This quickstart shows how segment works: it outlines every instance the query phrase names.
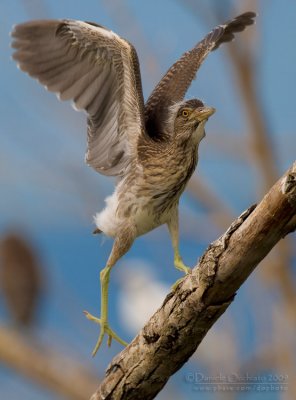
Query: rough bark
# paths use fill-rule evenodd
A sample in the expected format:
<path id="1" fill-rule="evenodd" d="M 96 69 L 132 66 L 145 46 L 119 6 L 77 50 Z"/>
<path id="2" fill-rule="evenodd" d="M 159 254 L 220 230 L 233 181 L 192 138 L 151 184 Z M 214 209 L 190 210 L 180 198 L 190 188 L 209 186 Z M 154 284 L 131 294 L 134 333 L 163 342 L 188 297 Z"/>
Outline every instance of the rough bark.
<path id="1" fill-rule="evenodd" d="M 117 400 L 153 399 L 166 383 L 171 375 L 176 373 L 194 352 L 208 331 L 215 322 L 225 311 L 234 299 L 236 292 L 258 264 L 269 252 L 281 238 L 296 228 L 296 161 L 282 178 L 276 183 L 257 206 L 252 206 L 234 221 L 224 235 L 210 245 L 191 274 L 185 277 L 173 292 L 168 295 L 160 309 L 155 313 L 131 343 L 113 359 L 106 372 L 106 376 L 90 400 L 112 399 Z"/>

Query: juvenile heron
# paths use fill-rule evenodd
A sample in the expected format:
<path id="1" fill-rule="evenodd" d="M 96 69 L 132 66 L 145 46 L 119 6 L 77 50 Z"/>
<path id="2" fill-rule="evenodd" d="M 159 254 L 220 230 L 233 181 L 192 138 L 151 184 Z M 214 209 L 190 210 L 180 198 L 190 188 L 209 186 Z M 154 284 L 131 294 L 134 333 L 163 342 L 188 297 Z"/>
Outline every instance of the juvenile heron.
<path id="1" fill-rule="evenodd" d="M 40 20 L 17 25 L 12 32 L 13 40 L 12 45 L 16 50 L 13 56 L 21 69 L 40 81 L 47 89 L 56 93 L 61 100 L 72 100 L 76 109 L 86 111 L 88 119 L 86 162 L 101 174 L 119 177 L 113 196 L 107 197 L 105 209 L 94 217 L 97 233 L 101 232 L 114 238 L 114 244 L 105 268 L 100 272 L 101 290 L 101 315 L 99 319 L 86 312 L 88 318 L 100 324 L 101 330 L 93 354 L 97 352 L 106 333 L 109 346 L 113 338 L 126 345 L 108 325 L 108 288 L 110 272 L 115 263 L 129 250 L 135 238 L 163 224 L 167 224 L 172 239 L 175 266 L 186 274 L 191 270 L 184 264 L 178 250 L 178 207 L 179 199 L 196 166 L 198 158 L 197 153 L 198 146 L 205 134 L 204 127 L 208 118 L 214 113 L 215 109 L 204 105 L 202 101 L 195 99 L 183 101 L 185 94 L 201 64 L 209 52 L 219 47 L 220 43 L 232 41 L 235 32 L 243 31 L 248 25 L 252 25 L 256 14 L 252 12 L 247 12 L 224 24 L 217 26 L 191 50 L 185 53 L 167 72 L 144 105 L 138 57 L 133 46 L 114 32 L 94 23 L 71 20 Z"/>

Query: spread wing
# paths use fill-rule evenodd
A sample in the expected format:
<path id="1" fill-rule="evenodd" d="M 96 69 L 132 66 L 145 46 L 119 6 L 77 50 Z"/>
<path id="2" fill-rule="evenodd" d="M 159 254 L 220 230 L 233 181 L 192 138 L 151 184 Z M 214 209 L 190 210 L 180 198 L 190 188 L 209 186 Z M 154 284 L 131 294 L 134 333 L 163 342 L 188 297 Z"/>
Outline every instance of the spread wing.
<path id="1" fill-rule="evenodd" d="M 17 25 L 12 32 L 13 41 L 12 45 L 16 50 L 13 55 L 21 70 L 36 78 L 49 90 L 56 93 L 61 100 L 73 100 L 74 107 L 79 110 L 85 110 L 88 116 L 88 149 L 86 155 L 86 162 L 99 172 L 106 175 L 122 175 L 136 153 L 137 138 L 144 132 L 144 118 L 143 114 L 144 106 L 138 58 L 133 46 L 113 32 L 97 24 L 71 20 L 40 20 Z"/>
<path id="2" fill-rule="evenodd" d="M 149 98 L 145 106 L 145 117 L 147 133 L 151 136 L 157 136 L 161 137 L 161 133 L 164 131 L 163 126 L 167 119 L 167 112 L 170 106 L 179 101 L 183 100 L 186 93 L 199 68 L 206 57 L 211 51 L 216 49 L 224 42 L 233 41 L 235 32 L 241 32 L 249 25 L 253 25 L 256 14 L 252 12 L 247 12 L 242 14 L 230 21 L 216 27 L 201 41 L 191 50 L 185 53 L 167 72 L 155 88 Z"/>

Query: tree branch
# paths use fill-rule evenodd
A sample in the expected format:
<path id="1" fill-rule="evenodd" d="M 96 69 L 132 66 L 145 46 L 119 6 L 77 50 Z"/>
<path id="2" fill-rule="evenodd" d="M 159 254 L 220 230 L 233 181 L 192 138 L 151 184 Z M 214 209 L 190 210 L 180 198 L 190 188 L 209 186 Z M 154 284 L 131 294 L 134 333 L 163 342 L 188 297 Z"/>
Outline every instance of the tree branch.
<path id="1" fill-rule="evenodd" d="M 257 207 L 252 206 L 233 222 L 229 229 L 220 238 L 210 245 L 191 274 L 186 276 L 177 287 L 175 291 L 168 295 L 160 309 L 155 313 L 133 341 L 120 353 L 113 359 L 106 372 L 105 378 L 90 400 L 133 399 L 153 399 L 166 383 L 170 376 L 176 372 L 188 359 L 194 352 L 210 328 L 231 304 L 238 289 L 258 264 L 287 232 L 296 229 L 296 162 L 271 189 Z"/>
<path id="2" fill-rule="evenodd" d="M 0 327 L 0 362 L 36 382 L 69 399 L 76 400 L 83 400 L 94 390 L 97 380 L 94 373 L 75 360 L 66 356 L 66 355 L 52 349 L 37 342 L 34 336 L 30 340 L 20 333 L 15 329 L 9 328 L 1 324 Z"/>

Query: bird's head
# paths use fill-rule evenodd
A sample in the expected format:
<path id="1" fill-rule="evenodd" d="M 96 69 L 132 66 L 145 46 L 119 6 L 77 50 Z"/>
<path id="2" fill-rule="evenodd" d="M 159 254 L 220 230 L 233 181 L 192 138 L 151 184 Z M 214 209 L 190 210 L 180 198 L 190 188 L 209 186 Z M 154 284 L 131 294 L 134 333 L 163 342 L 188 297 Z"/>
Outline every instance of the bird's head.
<path id="1" fill-rule="evenodd" d="M 184 101 L 178 103 L 171 107 L 171 123 L 173 124 L 174 138 L 183 142 L 193 143 L 197 145 L 202 139 L 205 135 L 204 127 L 206 122 L 211 115 L 214 114 L 215 110 L 214 108 L 205 106 L 201 100 L 195 99 Z"/>

